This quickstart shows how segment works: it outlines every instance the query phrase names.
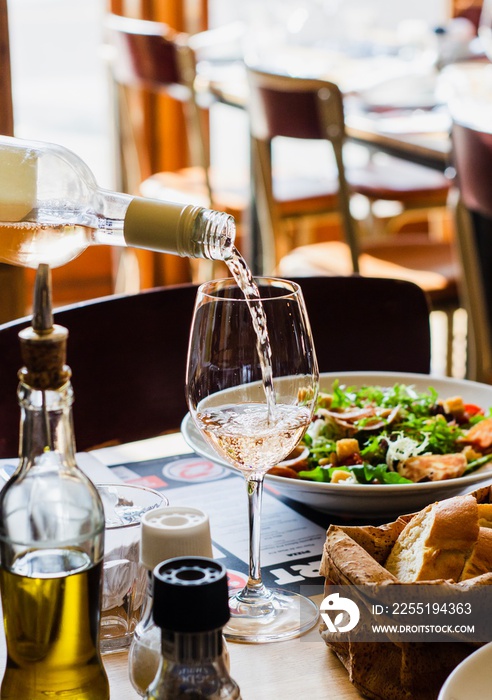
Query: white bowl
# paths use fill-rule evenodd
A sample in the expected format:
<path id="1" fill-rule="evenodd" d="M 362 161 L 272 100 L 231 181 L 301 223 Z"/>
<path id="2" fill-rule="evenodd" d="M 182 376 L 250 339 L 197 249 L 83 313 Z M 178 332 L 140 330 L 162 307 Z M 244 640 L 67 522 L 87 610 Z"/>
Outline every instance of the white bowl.
<path id="1" fill-rule="evenodd" d="M 458 665 L 446 680 L 438 696 L 438 700 L 490 700 L 492 693 L 492 643 L 489 643 L 475 651 Z"/>
<path id="2" fill-rule="evenodd" d="M 320 511 L 354 519 L 396 516 L 417 511 L 432 502 L 471 491 L 480 482 L 492 481 L 492 471 L 483 467 L 475 472 L 460 478 L 441 481 L 412 484 L 374 485 L 313 482 L 270 475 L 266 474 L 266 483 L 281 495 L 310 506 Z M 418 374 L 379 372 L 341 372 L 337 373 L 325 373 L 320 376 L 320 388 L 329 392 L 335 379 L 346 385 L 353 386 L 370 385 L 389 386 L 398 383 L 414 386 L 417 391 L 426 391 L 432 386 L 443 399 L 458 395 L 462 396 L 465 403 L 473 403 L 487 409 L 492 405 L 492 386 L 469 381 Z M 188 445 L 197 453 L 218 463 L 230 467 L 202 437 L 188 413 L 181 424 L 181 431 Z"/>

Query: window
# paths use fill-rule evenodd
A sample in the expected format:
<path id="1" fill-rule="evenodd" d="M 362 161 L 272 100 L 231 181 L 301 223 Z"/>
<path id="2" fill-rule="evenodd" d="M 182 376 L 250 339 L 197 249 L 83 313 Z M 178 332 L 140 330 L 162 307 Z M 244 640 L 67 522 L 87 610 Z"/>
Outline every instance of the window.
<path id="1" fill-rule="evenodd" d="M 16 137 L 54 142 L 72 149 L 91 167 L 99 184 L 106 187 L 113 187 L 113 163 L 110 132 L 108 83 L 102 51 L 101 16 L 105 4 L 99 0 L 8 0 L 14 110 L 14 129 Z"/>

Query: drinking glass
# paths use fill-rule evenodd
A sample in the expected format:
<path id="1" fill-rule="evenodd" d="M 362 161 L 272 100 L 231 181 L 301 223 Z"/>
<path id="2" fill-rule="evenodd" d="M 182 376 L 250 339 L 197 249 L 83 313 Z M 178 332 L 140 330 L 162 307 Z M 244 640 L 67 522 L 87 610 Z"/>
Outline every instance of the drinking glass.
<path id="1" fill-rule="evenodd" d="M 249 578 L 246 586 L 230 598 L 231 619 L 224 631 L 227 638 L 243 642 L 266 642 L 296 637 L 311 628 L 317 621 L 319 611 L 312 601 L 296 593 L 280 589 L 269 589 L 262 583 L 260 563 L 260 518 L 264 475 L 269 469 L 287 457 L 301 438 L 312 418 L 318 390 L 319 375 L 311 331 L 301 290 L 297 283 L 273 278 L 263 278 L 248 282 L 245 295 L 232 279 L 216 280 L 201 285 L 197 292 L 191 331 L 187 365 L 186 392 L 191 415 L 205 439 L 224 460 L 243 474 L 248 497 L 249 529 Z"/>
<path id="2" fill-rule="evenodd" d="M 148 572 L 141 560 L 140 549 L 141 518 L 143 514 L 169 504 L 168 499 L 161 493 L 149 488 L 134 484 L 116 483 L 96 484 L 103 502 L 105 517 L 105 533 L 104 578 L 100 627 L 100 649 L 103 654 L 118 652 L 130 646 L 135 628 L 139 622 L 145 606 L 148 584 Z"/>

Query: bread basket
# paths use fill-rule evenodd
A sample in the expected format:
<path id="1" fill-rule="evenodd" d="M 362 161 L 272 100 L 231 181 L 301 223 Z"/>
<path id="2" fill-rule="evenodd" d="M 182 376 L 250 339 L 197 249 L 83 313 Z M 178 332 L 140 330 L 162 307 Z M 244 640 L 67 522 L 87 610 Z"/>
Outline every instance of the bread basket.
<path id="1" fill-rule="evenodd" d="M 326 624 L 321 621 L 320 632 L 329 649 L 336 654 L 348 672 L 350 680 L 363 696 L 375 700 L 437 700 L 441 686 L 449 674 L 460 662 L 482 644 L 478 642 L 402 642 L 390 640 L 373 642 L 353 641 L 350 634 L 335 636 L 328 631 Z M 400 516 L 396 521 L 380 526 L 330 526 L 324 548 L 320 570 L 320 574 L 325 577 L 325 596 L 329 596 L 334 586 L 376 584 L 386 586 L 414 586 L 419 584 L 398 582 L 383 566 L 399 534 L 415 514 Z M 456 586 L 455 593 L 471 587 L 492 584 L 492 573 L 467 581 L 466 585 L 440 582 L 435 585 Z M 492 503 L 492 487 L 485 487 L 472 492 L 478 503 Z"/>

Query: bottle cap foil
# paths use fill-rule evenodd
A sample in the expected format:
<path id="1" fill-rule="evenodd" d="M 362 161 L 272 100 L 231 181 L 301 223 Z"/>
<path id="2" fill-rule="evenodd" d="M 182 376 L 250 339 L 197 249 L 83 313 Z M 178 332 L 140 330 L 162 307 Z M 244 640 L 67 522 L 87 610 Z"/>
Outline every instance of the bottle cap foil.
<path id="1" fill-rule="evenodd" d="M 199 509 L 187 506 L 167 506 L 149 511 L 141 517 L 141 529 L 140 558 L 142 563 L 148 570 L 152 570 L 160 563 L 171 558 L 187 556 L 212 557 L 212 548 L 209 519 L 208 515 Z"/>

